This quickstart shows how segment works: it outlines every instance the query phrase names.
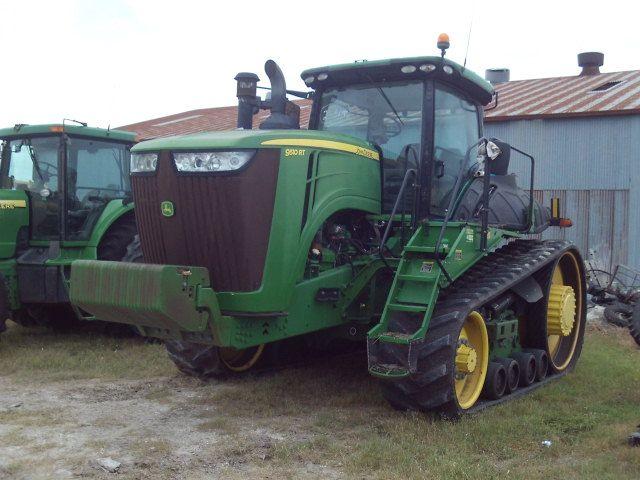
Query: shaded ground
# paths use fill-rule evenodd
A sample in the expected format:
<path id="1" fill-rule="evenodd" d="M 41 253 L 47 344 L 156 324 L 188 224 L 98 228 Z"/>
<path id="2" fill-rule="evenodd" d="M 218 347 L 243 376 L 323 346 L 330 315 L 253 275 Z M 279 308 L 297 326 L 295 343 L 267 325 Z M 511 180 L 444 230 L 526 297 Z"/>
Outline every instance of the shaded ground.
<path id="1" fill-rule="evenodd" d="M 380 396 L 376 383 L 368 376 L 362 355 L 341 357 L 309 366 L 291 368 L 223 383 L 204 383 L 178 375 L 160 345 L 94 335 L 56 335 L 46 331 L 29 331 L 16 326 L 0 337 L 0 478 L 23 479 L 54 478 L 194 479 L 227 478 L 554 478 L 640 478 L 640 450 L 626 446 L 626 437 L 640 421 L 640 352 L 626 332 L 610 327 L 591 327 L 581 361 L 576 372 L 524 398 L 454 423 L 392 411 Z M 95 462 L 100 457 L 110 457 L 122 463 L 117 475 L 102 471 Z M 551 440 L 551 447 L 542 446 L 542 440 Z"/>

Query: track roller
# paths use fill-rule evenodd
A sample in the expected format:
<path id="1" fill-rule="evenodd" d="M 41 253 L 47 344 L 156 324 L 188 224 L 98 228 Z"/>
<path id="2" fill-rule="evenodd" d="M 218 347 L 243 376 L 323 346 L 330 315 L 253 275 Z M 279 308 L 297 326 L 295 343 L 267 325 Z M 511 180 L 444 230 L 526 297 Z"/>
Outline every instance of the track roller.
<path id="1" fill-rule="evenodd" d="M 547 375 L 549 366 L 549 362 L 547 353 L 543 350 L 539 349 L 525 349 L 524 352 L 530 353 L 535 357 L 536 363 L 536 372 L 535 381 L 539 382 L 545 379 Z"/>
<path id="2" fill-rule="evenodd" d="M 506 386 L 505 393 L 509 394 L 515 391 L 518 387 L 520 379 L 520 369 L 519 365 L 517 361 L 511 358 L 496 358 L 495 362 L 502 364 L 504 366 L 506 374 Z"/>
<path id="3" fill-rule="evenodd" d="M 505 393 L 507 385 L 507 375 L 506 370 L 503 364 L 496 362 L 490 362 L 488 368 L 486 379 L 482 392 L 484 397 L 491 400 L 496 400 L 501 398 Z"/>
<path id="4" fill-rule="evenodd" d="M 530 385 L 536 380 L 537 366 L 536 359 L 533 354 L 525 352 L 515 352 L 511 355 L 518 364 L 520 368 L 520 380 L 519 384 L 522 388 Z"/>

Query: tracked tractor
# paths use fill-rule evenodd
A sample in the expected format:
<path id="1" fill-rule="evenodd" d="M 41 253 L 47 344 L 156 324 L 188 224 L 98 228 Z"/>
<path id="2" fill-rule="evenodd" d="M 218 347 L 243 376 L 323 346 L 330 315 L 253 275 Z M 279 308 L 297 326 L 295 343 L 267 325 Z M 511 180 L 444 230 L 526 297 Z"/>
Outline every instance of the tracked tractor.
<path id="1" fill-rule="evenodd" d="M 17 126 L 0 130 L 2 146 L 0 161 L 0 331 L 4 329 L 6 319 L 10 318 L 22 325 L 46 324 L 58 327 L 72 323 L 75 315 L 69 304 L 67 284 L 71 262 L 79 258 L 121 261 L 136 232 L 129 176 L 130 148 L 135 142 L 135 135 L 129 132 L 91 128 L 83 124 L 63 124 Z"/>
<path id="2" fill-rule="evenodd" d="M 268 102 L 256 97 L 257 74 L 238 74 L 239 130 L 151 140 L 133 147 L 132 182 L 140 239 L 130 246 L 133 263 L 77 261 L 72 264 L 71 298 L 79 307 L 104 320 L 134 323 L 144 335 L 165 339 L 168 353 L 182 372 L 204 377 L 223 377 L 254 369 L 271 348 L 293 337 L 318 339 L 318 332 L 365 343 L 369 374 L 379 378 L 384 395 L 395 408 L 436 411 L 452 417 L 510 397 L 510 393 L 531 389 L 572 369 L 580 355 L 585 325 L 585 287 L 583 263 L 575 245 L 561 241 L 536 241 L 524 237 L 567 222 L 533 200 L 533 175 L 523 190 L 509 172 L 511 162 L 520 161 L 533 172 L 533 158 L 501 141 L 483 138 L 483 106 L 495 101 L 492 87 L 477 75 L 444 57 L 444 45 L 442 55 L 345 64 L 304 70 L 302 78 L 312 93 L 288 92 L 312 98 L 310 129 L 301 131 L 280 70 L 272 60 L 264 66 L 273 88 Z M 272 114 L 255 130 L 251 118 L 259 108 L 269 108 Z"/>

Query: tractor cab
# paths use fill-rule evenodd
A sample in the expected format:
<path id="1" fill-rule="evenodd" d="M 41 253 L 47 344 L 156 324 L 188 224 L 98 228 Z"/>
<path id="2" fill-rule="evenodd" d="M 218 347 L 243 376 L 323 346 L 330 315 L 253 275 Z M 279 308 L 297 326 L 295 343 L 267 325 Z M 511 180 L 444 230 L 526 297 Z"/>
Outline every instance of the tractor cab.
<path id="1" fill-rule="evenodd" d="M 533 200 L 531 185 L 527 193 L 518 186 L 514 175 L 508 175 L 511 146 L 494 138 L 491 143 L 494 154 L 489 166 L 484 161 L 488 141 L 483 140 L 483 108 L 493 101 L 494 91 L 490 84 L 462 66 L 444 58 L 444 50 L 442 56 L 405 58 L 347 64 L 310 69 L 301 74 L 305 84 L 314 89 L 310 129 L 353 136 L 370 143 L 379 151 L 381 162 L 381 213 L 390 214 L 397 202 L 398 212 L 415 213 L 415 219 L 444 219 L 466 221 L 480 221 L 484 209 L 488 223 L 524 232 L 547 228 L 548 212 Z M 485 191 L 489 198 L 484 200 L 490 208 L 481 208 Z M 483 176 L 490 167 L 486 186 Z M 407 188 L 401 192 L 402 183 L 407 183 Z M 514 202 L 521 208 L 513 208 Z"/>
<path id="2" fill-rule="evenodd" d="M 111 200 L 126 198 L 130 193 L 129 169 L 130 157 L 129 149 L 134 142 L 134 135 L 127 132 L 101 130 L 84 126 L 55 125 L 31 126 L 27 125 L 1 130 L 2 148 L 0 171 L 0 202 L 5 196 L 24 201 L 12 204 L 17 208 L 29 206 L 30 224 L 28 239 L 35 242 L 64 241 L 87 241 L 101 213 Z"/>
<path id="3" fill-rule="evenodd" d="M 0 291 L 0 332 L 7 317 L 24 325 L 62 321 L 74 316 L 69 312 L 66 279 L 71 261 L 78 258 L 119 260 L 125 255 L 127 246 L 135 234 L 135 221 L 132 202 L 127 199 L 131 196 L 130 177 L 130 148 L 135 142 L 135 135 L 129 132 L 91 128 L 84 125 L 55 124 L 51 125 L 20 125 L 0 130 L 1 151 L 0 156 Z"/>
<path id="4" fill-rule="evenodd" d="M 461 165 L 476 157 L 472 150 L 482 134 L 482 106 L 491 100 L 493 91 L 489 84 L 457 65 L 438 57 L 419 57 L 323 67 L 305 71 L 302 75 L 304 82 L 316 91 L 310 128 L 355 136 L 374 144 L 381 154 L 382 164 L 382 209 L 384 213 L 390 213 L 407 170 L 413 169 L 419 174 L 432 178 L 432 187 L 425 195 L 426 204 L 422 207 L 422 214 L 442 217 L 446 211 L 450 193 L 454 186 Z"/>

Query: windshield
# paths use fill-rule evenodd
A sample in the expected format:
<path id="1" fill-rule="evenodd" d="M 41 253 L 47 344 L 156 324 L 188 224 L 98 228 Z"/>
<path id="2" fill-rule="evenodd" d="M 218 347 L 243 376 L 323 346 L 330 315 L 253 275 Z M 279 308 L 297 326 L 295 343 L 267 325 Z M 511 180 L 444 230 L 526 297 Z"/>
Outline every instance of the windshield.
<path id="1" fill-rule="evenodd" d="M 407 169 L 417 169 L 419 161 L 422 129 L 422 117 L 424 86 L 423 82 L 403 82 L 396 83 L 370 84 L 328 89 L 324 91 L 320 100 L 320 111 L 318 129 L 343 134 L 351 135 L 373 143 L 381 148 L 383 155 L 383 174 L 382 207 L 383 213 L 390 213 L 396 201 L 399 190 Z M 413 203 L 413 189 L 407 189 L 401 205 L 401 211 L 407 211 Z"/>
<path id="2" fill-rule="evenodd" d="M 420 143 L 423 96 L 423 83 L 372 84 L 329 89 L 323 92 L 320 104 L 319 130 L 351 135 L 371 142 L 380 146 L 386 159 L 397 159 L 407 145 Z"/>

